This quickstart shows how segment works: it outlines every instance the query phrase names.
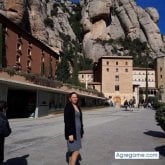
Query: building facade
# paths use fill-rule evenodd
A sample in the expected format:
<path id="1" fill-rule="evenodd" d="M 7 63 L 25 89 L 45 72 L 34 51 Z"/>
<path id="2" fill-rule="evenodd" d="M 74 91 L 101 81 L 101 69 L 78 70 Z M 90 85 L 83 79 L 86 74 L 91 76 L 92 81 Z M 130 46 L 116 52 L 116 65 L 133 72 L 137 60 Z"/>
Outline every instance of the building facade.
<path id="1" fill-rule="evenodd" d="M 100 58 L 94 70 L 94 81 L 99 82 L 101 82 L 101 92 L 106 96 L 104 97 L 110 98 L 116 106 L 121 106 L 119 105 L 123 104 L 126 99 L 129 100 L 133 97 L 132 79 L 133 69 L 133 61 L 131 56 L 104 56 Z"/>
<path id="2" fill-rule="evenodd" d="M 156 87 L 156 77 L 155 70 L 150 68 L 146 68 L 134 67 L 133 70 L 133 87 L 134 95 L 138 103 L 139 102 L 145 101 L 146 97 L 146 87 L 147 89 L 148 97 L 155 97 L 157 95 L 158 91 Z"/>
<path id="3" fill-rule="evenodd" d="M 160 98 L 159 96 L 160 101 L 164 102 L 165 104 L 165 56 L 159 56 L 161 57 L 157 57 L 156 62 L 157 63 L 156 68 L 156 74 L 157 72 L 156 77 L 157 82 L 156 84 L 158 91 L 159 89 L 159 94 Z"/>
<path id="4" fill-rule="evenodd" d="M 83 71 L 79 71 L 78 76 L 78 78 L 81 83 L 85 83 L 86 84 L 86 88 L 87 88 L 89 84 L 93 82 L 93 71 L 91 70 L 85 70 Z"/>
<path id="5" fill-rule="evenodd" d="M 154 97 L 158 95 L 158 92 L 156 84 L 156 73 L 154 69 L 148 68 L 133 67 L 133 60 L 131 56 L 104 56 L 99 59 L 98 63 L 94 63 L 94 70 L 88 71 L 88 74 L 84 71 L 79 72 L 79 78 L 80 82 L 85 83 L 85 74 L 86 74 L 88 78 L 90 72 L 90 77 L 93 77 L 93 82 L 88 82 L 88 84 L 91 88 L 96 89 L 104 94 L 106 98 L 110 98 L 115 105 L 123 105 L 124 101 L 128 99 L 128 101 L 134 97 L 136 101 L 135 106 L 139 106 L 138 105 L 142 100 L 145 101 L 146 97 L 146 88 L 149 97 Z M 160 80 L 162 84 L 158 84 L 162 86 L 165 81 L 163 81 L 163 65 L 164 65 L 162 62 L 162 66 L 159 64 L 160 67 L 159 70 L 162 74 L 159 74 Z M 84 80 L 81 79 L 84 78 Z"/>
<path id="6" fill-rule="evenodd" d="M 97 95 L 89 91 L 88 92 L 77 89 L 70 86 L 63 85 L 62 82 L 55 81 L 56 75 L 56 70 L 57 64 L 59 60 L 59 53 L 58 49 L 49 47 L 39 40 L 32 36 L 28 33 L 12 22 L 7 18 L 0 14 L 0 101 L 6 101 L 8 105 L 7 117 L 11 118 L 34 117 L 38 117 L 47 115 L 51 112 L 53 112 L 62 108 L 63 109 L 65 105 L 68 100 L 68 93 L 73 92 L 73 90 L 79 94 L 79 101 L 81 106 L 96 106 L 104 103 L 104 98 Z"/>
<path id="7" fill-rule="evenodd" d="M 0 34 L 1 42 L 0 53 L 0 66 L 4 68 L 13 68 L 17 71 L 21 71 L 24 72 L 37 74 L 42 75 L 47 77 L 49 76 L 53 78 L 55 77 L 55 72 L 59 56 L 58 54 L 49 47 L 44 44 L 43 43 L 24 31 L 15 24 L 8 19 L 2 15 L 0 15 Z"/>

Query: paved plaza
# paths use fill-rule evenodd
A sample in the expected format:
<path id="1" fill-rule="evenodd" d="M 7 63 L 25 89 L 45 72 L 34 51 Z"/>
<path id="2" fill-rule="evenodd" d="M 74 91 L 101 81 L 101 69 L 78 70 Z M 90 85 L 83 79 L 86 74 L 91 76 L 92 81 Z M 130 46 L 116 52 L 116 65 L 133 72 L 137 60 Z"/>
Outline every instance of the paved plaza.
<path id="1" fill-rule="evenodd" d="M 83 148 L 80 152 L 82 157 L 81 165 L 161 165 L 165 164 L 165 135 L 159 126 L 157 126 L 154 117 L 155 110 L 143 109 L 136 109 L 133 111 L 125 111 L 122 109 L 118 109 L 107 107 L 105 108 L 95 109 L 88 111 L 87 110 L 83 111 L 85 135 L 82 141 Z M 5 165 L 63 165 L 67 164 L 65 160 L 66 148 L 66 142 L 64 138 L 64 131 L 63 114 L 58 114 L 36 119 L 14 119 L 10 120 L 11 125 L 13 132 L 10 137 L 6 138 L 5 149 Z M 159 160 L 115 160 L 115 151 L 160 151 L 160 156 Z"/>

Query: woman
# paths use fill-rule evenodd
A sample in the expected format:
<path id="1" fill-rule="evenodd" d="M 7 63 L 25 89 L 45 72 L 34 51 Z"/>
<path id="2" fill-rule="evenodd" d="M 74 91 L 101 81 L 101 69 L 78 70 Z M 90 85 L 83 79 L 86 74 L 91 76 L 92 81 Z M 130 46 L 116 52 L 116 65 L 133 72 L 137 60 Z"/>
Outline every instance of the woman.
<path id="1" fill-rule="evenodd" d="M 74 92 L 73 92 L 69 94 L 69 101 L 66 105 L 64 110 L 64 114 L 65 132 L 65 138 L 67 141 L 68 152 L 71 153 L 70 156 L 69 161 L 69 165 L 75 165 L 78 157 L 80 153 L 79 152 L 80 148 L 81 150 L 81 139 L 83 136 L 84 132 L 83 128 L 82 113 L 80 108 L 78 105 L 78 94 Z"/>

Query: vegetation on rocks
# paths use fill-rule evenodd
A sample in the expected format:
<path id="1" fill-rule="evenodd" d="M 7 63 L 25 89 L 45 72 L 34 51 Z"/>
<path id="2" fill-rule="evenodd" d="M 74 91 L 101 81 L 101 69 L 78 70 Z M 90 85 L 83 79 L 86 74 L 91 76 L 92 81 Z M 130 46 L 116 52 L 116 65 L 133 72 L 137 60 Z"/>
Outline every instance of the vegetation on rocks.
<path id="1" fill-rule="evenodd" d="M 81 18 L 81 9 L 82 11 L 80 4 L 78 4 L 73 8 L 74 12 L 75 13 L 70 13 L 69 21 L 72 28 L 74 32 L 77 37 L 77 39 L 80 41 L 78 42 L 82 42 L 83 36 L 83 29 L 81 23 L 80 24 Z"/>
<path id="2" fill-rule="evenodd" d="M 44 23 L 46 27 L 50 27 L 51 29 L 55 29 L 54 28 L 53 20 L 50 18 L 48 17 L 44 19 Z"/>
<path id="3" fill-rule="evenodd" d="M 71 40 L 70 37 L 62 33 L 60 35 L 64 41 L 63 46 L 63 56 L 62 54 L 61 60 L 57 67 L 57 73 L 56 71 L 57 77 L 57 79 L 61 81 L 66 83 L 70 83 L 76 85 L 82 86 L 78 79 L 78 73 L 81 69 L 82 70 L 92 69 L 93 63 L 91 59 L 85 58 L 84 57 L 81 53 L 81 46 L 78 41 L 76 41 L 72 40 L 71 42 L 68 42 L 68 40 Z M 62 76 L 65 72 L 66 76 L 64 80 L 64 76 Z"/>
<path id="4" fill-rule="evenodd" d="M 126 39 L 120 38 L 120 39 L 113 40 L 115 39 L 103 40 L 105 41 L 98 39 L 95 41 L 98 42 L 102 44 L 103 45 L 108 44 L 112 46 L 114 48 L 111 50 L 113 55 L 116 55 L 121 56 L 121 53 L 125 52 L 124 53 L 123 55 L 129 55 L 133 57 L 133 62 L 135 67 L 149 67 L 153 68 L 154 66 L 154 61 L 150 55 L 151 50 L 150 49 L 147 44 L 147 42 L 141 42 L 138 38 L 133 40 L 130 39 L 132 38 L 124 38 Z"/>

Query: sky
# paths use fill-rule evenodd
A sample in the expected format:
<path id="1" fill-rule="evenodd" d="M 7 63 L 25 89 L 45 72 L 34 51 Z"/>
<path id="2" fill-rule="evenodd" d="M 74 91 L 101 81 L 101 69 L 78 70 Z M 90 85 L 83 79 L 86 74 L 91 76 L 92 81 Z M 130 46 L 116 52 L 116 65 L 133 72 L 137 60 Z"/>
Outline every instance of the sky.
<path id="1" fill-rule="evenodd" d="M 165 34 L 165 0 L 136 0 L 136 3 L 140 6 L 144 8 L 149 7 L 154 7 L 158 10 L 160 17 L 158 24 L 158 25 L 160 29 L 161 34 Z M 79 0 L 70 0 L 74 2 L 79 2 Z"/>

